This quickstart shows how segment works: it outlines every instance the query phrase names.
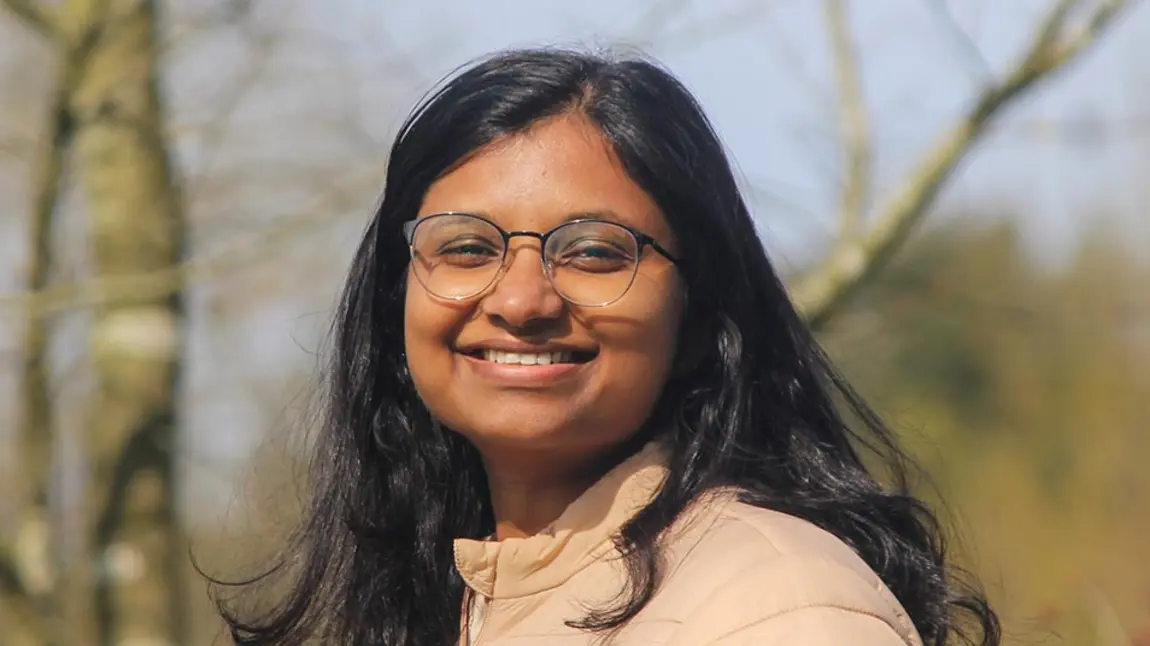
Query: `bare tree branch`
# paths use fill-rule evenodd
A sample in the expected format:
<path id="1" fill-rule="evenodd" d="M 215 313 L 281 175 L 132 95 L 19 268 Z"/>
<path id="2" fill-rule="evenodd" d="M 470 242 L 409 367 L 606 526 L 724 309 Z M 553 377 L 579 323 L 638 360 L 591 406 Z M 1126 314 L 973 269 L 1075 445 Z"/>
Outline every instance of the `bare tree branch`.
<path id="1" fill-rule="evenodd" d="M 960 25 L 950 9 L 948 0 L 933 0 L 930 5 L 937 20 L 955 42 L 961 54 L 966 62 L 966 66 L 972 78 L 979 83 L 987 83 L 992 82 L 994 75 L 993 69 L 978 46 L 967 31 Z"/>
<path id="2" fill-rule="evenodd" d="M 29 27 L 35 31 L 51 39 L 58 37 L 59 26 L 56 18 L 52 15 L 52 11 L 38 0 L 2 0 L 5 6 Z"/>
<path id="3" fill-rule="evenodd" d="M 749 0 L 734 8 L 701 22 L 690 23 L 675 29 L 665 30 L 661 42 L 661 48 L 679 51 L 727 37 L 733 32 L 766 22 L 765 14 L 773 7 L 770 3 L 753 0 Z"/>
<path id="4" fill-rule="evenodd" d="M 73 124 L 68 106 L 70 88 L 64 82 L 55 91 L 50 116 L 50 125 L 38 155 L 29 237 L 30 255 L 26 281 L 29 290 L 41 290 L 47 287 L 50 272 L 54 264 L 51 240 L 53 225 L 61 194 L 66 156 L 73 134 Z M 28 449 L 28 443 L 37 445 L 50 434 L 48 416 L 50 408 L 46 358 L 47 330 L 41 318 L 30 312 L 25 330 L 23 383 L 25 411 L 22 436 Z M 42 456 L 39 450 L 22 452 L 25 465 L 34 471 L 34 488 L 43 488 L 45 503 L 47 483 L 38 480 L 48 472 L 48 442 L 44 442 Z"/>
<path id="5" fill-rule="evenodd" d="M 32 556 L 39 562 L 22 564 L 41 572 L 53 570 L 48 560 L 49 491 L 52 465 L 52 441 L 53 421 L 48 356 L 49 322 L 32 308 L 26 308 L 21 351 L 20 396 L 22 415 L 17 433 L 21 490 L 18 495 L 20 518 L 18 536 L 40 542 Z M 70 94 L 75 82 L 76 65 L 66 64 L 56 83 L 48 112 L 48 126 L 37 147 L 33 164 L 33 195 L 29 229 L 29 259 L 26 274 L 27 289 L 34 291 L 46 289 L 54 260 L 51 240 L 55 217 L 61 196 L 66 158 L 74 132 L 74 125 L 69 107 Z M 18 555 L 13 555 L 9 561 L 0 563 L 0 582 L 7 591 L 6 602 L 28 606 L 17 611 L 25 624 L 40 616 L 37 632 L 45 635 L 55 625 L 46 619 L 57 614 L 58 606 L 49 582 L 34 586 L 24 579 Z M 41 527 L 44 531 L 25 531 Z"/>
<path id="6" fill-rule="evenodd" d="M 829 32 L 836 83 L 839 89 L 842 133 L 846 155 L 846 169 L 840 204 L 840 234 L 845 240 L 855 237 L 861 229 L 866 208 L 871 178 L 871 141 L 866 112 L 866 103 L 862 91 L 858 60 L 859 56 L 851 36 L 847 13 L 846 0 L 824 0 L 823 5 Z"/>
<path id="7" fill-rule="evenodd" d="M 630 36 L 643 42 L 651 42 L 660 36 L 667 26 L 677 15 L 681 15 L 692 4 L 691 0 L 659 0 L 650 3 L 645 11 L 629 30 Z"/>
<path id="8" fill-rule="evenodd" d="M 759 0 L 744 0 L 741 4 L 710 16 L 703 20 L 688 21 L 684 24 L 673 26 L 675 20 L 681 18 L 697 4 L 691 0 L 659 0 L 648 5 L 647 9 L 628 31 L 628 40 L 664 49 L 673 49 L 678 52 L 727 36 L 732 32 L 750 25 L 761 24 L 764 13 L 771 8 L 770 4 Z"/>
<path id="9" fill-rule="evenodd" d="M 1134 3 L 1127 0 L 1107 0 L 1093 11 L 1080 32 L 1070 38 L 1064 35 L 1066 19 L 1079 0 L 1060 0 L 1045 18 L 1017 67 L 1001 82 L 985 88 L 967 114 L 932 146 L 864 232 L 856 236 L 840 239 L 828 258 L 799 280 L 792 292 L 796 303 L 812 326 L 820 327 L 854 291 L 884 266 L 922 218 L 958 164 L 985 132 L 1000 110 L 1037 82 L 1056 72 L 1080 53 L 1111 25 L 1122 10 Z"/>
<path id="10" fill-rule="evenodd" d="M 52 466 L 52 442 L 53 420 L 48 357 L 49 322 L 32 308 L 27 308 L 22 346 L 21 400 L 23 414 L 18 435 L 21 460 L 22 482 L 26 488 L 22 506 L 22 524 L 47 524 L 49 513 L 49 491 Z M 29 234 L 30 255 L 26 281 L 29 290 L 41 290 L 47 287 L 50 273 L 55 263 L 51 239 L 62 190 L 65 161 L 74 130 L 68 105 L 70 89 L 65 79 L 56 90 L 49 115 L 50 125 L 37 156 L 33 206 Z"/>
<path id="11" fill-rule="evenodd" d="M 350 199 L 361 194 L 357 188 L 361 182 L 375 182 L 381 175 L 380 168 L 368 168 L 327 187 L 307 208 L 284 217 L 259 234 L 255 240 L 236 241 L 227 249 L 204 256 L 190 259 L 180 264 L 159 270 L 50 286 L 38 292 L 0 295 L 0 308 L 32 308 L 40 317 L 78 308 L 112 305 L 124 301 L 156 297 L 170 294 L 193 283 L 208 281 L 224 275 L 230 275 L 274 252 L 286 242 L 322 223 L 330 222 L 330 216 L 349 206 Z"/>
<path id="12" fill-rule="evenodd" d="M 1032 45 L 1028 51 L 1032 55 L 1044 50 L 1057 40 L 1069 13 L 1079 4 L 1081 0 L 1057 0 L 1055 5 L 1040 24 L 1036 32 L 1036 36 Z"/>
<path id="13" fill-rule="evenodd" d="M 192 41 L 192 37 L 201 34 L 214 28 L 233 25 L 244 20 L 254 9 L 255 2 L 245 2 L 242 11 L 237 12 L 235 7 L 236 3 L 231 2 L 215 3 L 201 13 L 179 23 L 168 36 L 169 37 L 158 45 L 162 55 L 170 56 L 186 43 Z"/>
<path id="14" fill-rule="evenodd" d="M 253 39 L 253 54 L 248 65 L 233 83 L 226 94 L 218 100 L 219 107 L 209 121 L 200 137 L 201 151 L 201 163 L 197 170 L 188 172 L 186 181 L 189 185 L 186 191 L 188 201 L 194 201 L 193 195 L 215 162 L 232 120 L 231 118 L 256 86 L 257 82 L 264 74 L 271 61 L 273 51 L 277 44 L 276 39 L 270 35 L 256 34 Z"/>
<path id="15" fill-rule="evenodd" d="M 1139 0 L 1104 0 L 1101 6 L 1094 11 L 1079 33 L 1072 38 L 1065 40 L 1057 47 L 1052 59 L 1047 64 L 1048 70 L 1063 64 L 1078 54 L 1095 41 L 1105 28 L 1112 23 L 1118 14 L 1129 5 L 1137 4 Z"/>

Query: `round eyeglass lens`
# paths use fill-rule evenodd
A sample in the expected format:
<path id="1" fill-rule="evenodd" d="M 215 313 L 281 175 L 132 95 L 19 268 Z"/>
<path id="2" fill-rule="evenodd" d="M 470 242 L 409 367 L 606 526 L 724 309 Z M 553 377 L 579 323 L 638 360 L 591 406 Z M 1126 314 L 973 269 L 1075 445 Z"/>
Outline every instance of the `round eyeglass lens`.
<path id="1" fill-rule="evenodd" d="M 631 286 L 637 270 L 639 250 L 635 236 L 626 228 L 612 223 L 595 221 L 591 222 L 575 222 L 560 226 L 549 236 L 544 252 L 546 269 L 556 290 L 567 300 L 578 305 L 599 306 L 608 304 L 621 298 Z"/>
<path id="2" fill-rule="evenodd" d="M 418 222 L 414 229 L 411 242 L 412 268 L 418 281 L 432 294 L 441 298 L 455 300 L 468 298 L 485 290 L 499 273 L 503 260 L 505 248 L 503 236 L 498 228 L 481 218 L 462 214 L 445 214 L 428 217 Z"/>

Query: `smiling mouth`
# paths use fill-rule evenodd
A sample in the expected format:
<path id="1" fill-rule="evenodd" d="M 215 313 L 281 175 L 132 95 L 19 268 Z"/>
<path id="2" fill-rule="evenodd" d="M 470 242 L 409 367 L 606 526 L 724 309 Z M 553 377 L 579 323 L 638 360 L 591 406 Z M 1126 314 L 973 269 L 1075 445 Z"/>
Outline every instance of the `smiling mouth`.
<path id="1" fill-rule="evenodd" d="M 493 363 L 509 365 L 530 365 L 577 364 L 587 363 L 596 357 L 597 352 L 589 351 L 520 352 L 514 352 L 491 349 L 477 349 L 464 353 L 466 356 Z"/>

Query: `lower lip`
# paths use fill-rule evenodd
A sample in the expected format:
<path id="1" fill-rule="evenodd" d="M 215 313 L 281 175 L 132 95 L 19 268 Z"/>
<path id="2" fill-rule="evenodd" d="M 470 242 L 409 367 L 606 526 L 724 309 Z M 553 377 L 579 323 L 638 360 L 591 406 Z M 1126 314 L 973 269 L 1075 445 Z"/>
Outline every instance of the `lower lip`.
<path id="1" fill-rule="evenodd" d="M 460 355 L 479 376 L 495 382 L 513 386 L 543 386 L 570 378 L 585 368 L 592 362 L 576 363 L 559 363 L 530 365 L 497 363 L 467 355 Z"/>

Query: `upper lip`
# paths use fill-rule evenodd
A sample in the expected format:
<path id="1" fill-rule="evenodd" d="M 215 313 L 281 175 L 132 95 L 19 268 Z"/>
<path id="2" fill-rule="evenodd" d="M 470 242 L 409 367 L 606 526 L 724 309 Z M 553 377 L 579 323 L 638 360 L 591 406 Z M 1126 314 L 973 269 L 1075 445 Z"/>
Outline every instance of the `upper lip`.
<path id="1" fill-rule="evenodd" d="M 592 346 L 560 342 L 551 342 L 535 344 L 503 339 L 497 339 L 458 345 L 455 349 L 459 353 L 469 353 L 490 350 L 519 353 L 577 352 L 586 353 L 595 353 L 598 349 Z"/>

